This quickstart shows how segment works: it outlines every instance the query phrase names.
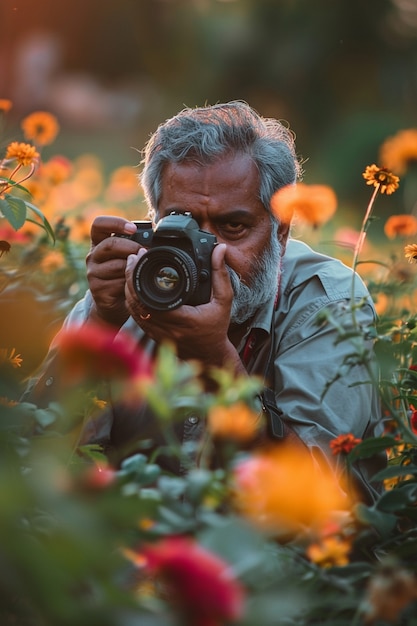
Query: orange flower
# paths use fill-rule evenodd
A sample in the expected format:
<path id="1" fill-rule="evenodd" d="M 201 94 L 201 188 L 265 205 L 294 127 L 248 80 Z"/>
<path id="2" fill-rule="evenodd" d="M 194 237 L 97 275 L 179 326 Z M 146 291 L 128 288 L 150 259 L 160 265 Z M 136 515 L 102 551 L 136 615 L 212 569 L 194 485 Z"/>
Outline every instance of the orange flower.
<path id="1" fill-rule="evenodd" d="M 394 175 L 386 167 L 379 167 L 374 164 L 373 165 L 367 166 L 363 175 L 367 185 L 372 185 L 378 188 L 381 194 L 385 193 L 388 195 L 394 193 L 399 186 L 399 177 Z"/>
<path id="2" fill-rule="evenodd" d="M 405 256 L 409 263 L 417 263 L 417 244 L 410 244 L 405 246 L 404 251 Z"/>
<path id="3" fill-rule="evenodd" d="M 307 448 L 302 453 L 299 447 L 295 448 L 290 445 L 283 445 L 268 449 L 262 449 L 237 463 L 234 473 L 234 489 L 233 500 L 237 509 L 256 526 L 267 532 L 283 533 L 300 531 L 303 526 L 318 527 L 325 523 L 335 510 L 346 510 L 349 506 L 349 501 L 330 466 L 318 468 L 314 463 L 310 453 Z"/>
<path id="4" fill-rule="evenodd" d="M 12 107 L 12 101 L 8 99 L 0 99 L 0 112 L 4 113 L 8 113 Z"/>
<path id="5" fill-rule="evenodd" d="M 112 172 L 106 192 L 106 198 L 111 202 L 128 202 L 138 197 L 140 190 L 138 178 L 137 174 L 132 167 L 126 166 L 121 166 Z"/>
<path id="6" fill-rule="evenodd" d="M 388 218 L 384 226 L 384 232 L 388 238 L 393 239 L 396 237 L 410 237 L 417 234 L 417 219 L 415 216 L 407 214 L 402 214 L 400 215 L 393 215 Z"/>
<path id="7" fill-rule="evenodd" d="M 70 161 L 64 157 L 58 155 L 53 157 L 47 162 L 42 164 L 39 174 L 45 180 L 52 185 L 57 185 L 68 179 L 71 172 L 72 166 Z"/>
<path id="8" fill-rule="evenodd" d="M 380 161 L 389 169 L 399 174 L 404 174 L 411 163 L 417 161 L 417 129 L 405 129 L 400 131 L 393 136 L 385 140 L 380 149 Z"/>
<path id="9" fill-rule="evenodd" d="M 349 562 L 349 555 L 351 548 L 350 542 L 339 537 L 325 537 L 318 543 L 311 544 L 307 549 L 306 554 L 311 561 L 322 567 L 343 566 L 347 565 Z"/>
<path id="10" fill-rule="evenodd" d="M 342 434 L 337 437 L 330 442 L 330 448 L 332 451 L 333 455 L 344 453 L 345 454 L 349 454 L 354 447 L 362 441 L 361 439 L 355 438 L 353 434 L 349 433 L 347 434 Z"/>
<path id="11" fill-rule="evenodd" d="M 60 268 L 65 267 L 65 257 L 62 252 L 58 251 L 59 250 L 50 251 L 41 261 L 40 266 L 43 272 L 48 273 L 56 272 Z"/>
<path id="12" fill-rule="evenodd" d="M 6 159 L 13 159 L 17 160 L 19 165 L 26 166 L 31 165 L 37 162 L 40 156 L 35 147 L 31 145 L 26 143 L 16 142 L 12 142 L 8 147 L 6 153 Z"/>
<path id="13" fill-rule="evenodd" d="M 55 116 L 47 112 L 42 111 L 38 111 L 29 115 L 22 120 L 21 125 L 24 133 L 25 139 L 34 141 L 39 146 L 48 145 L 54 141 L 59 131 L 59 125 Z"/>
<path id="14" fill-rule="evenodd" d="M 242 402 L 239 402 L 229 407 L 219 406 L 215 406 L 210 409 L 208 413 L 208 430 L 214 438 L 230 439 L 239 442 L 247 442 L 254 438 L 257 432 L 259 422 L 258 415 Z"/>
<path id="15" fill-rule="evenodd" d="M 329 186 L 323 185 L 309 185 L 302 183 L 286 186 L 274 193 L 271 199 L 271 209 L 276 218 L 284 223 L 290 223 L 294 216 L 316 228 L 328 221 L 335 213 L 337 206 L 337 198 L 334 192 Z"/>

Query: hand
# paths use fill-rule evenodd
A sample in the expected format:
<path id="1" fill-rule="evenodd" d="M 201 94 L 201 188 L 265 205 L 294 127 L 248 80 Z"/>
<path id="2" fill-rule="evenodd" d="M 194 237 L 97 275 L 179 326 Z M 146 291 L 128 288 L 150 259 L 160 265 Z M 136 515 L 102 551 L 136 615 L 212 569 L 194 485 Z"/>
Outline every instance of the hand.
<path id="1" fill-rule="evenodd" d="M 158 343 L 169 342 L 175 346 L 179 358 L 186 360 L 197 360 L 207 368 L 212 367 L 220 367 L 230 364 L 234 367 L 236 371 L 244 370 L 237 352 L 228 337 L 228 332 L 233 293 L 228 272 L 225 266 L 224 258 L 226 250 L 226 244 L 218 244 L 213 250 L 211 263 L 212 271 L 212 291 L 211 298 L 209 303 L 196 306 L 184 305 L 172 311 L 150 311 L 141 303 L 136 294 L 133 285 L 133 271 L 140 257 L 146 252 L 143 248 L 136 254 L 128 258 L 126 273 L 126 303 L 130 314 L 141 328 L 153 339 Z"/>
<path id="2" fill-rule="evenodd" d="M 87 276 L 91 293 L 94 301 L 94 306 L 90 315 L 119 328 L 127 319 L 129 315 L 125 301 L 125 272 L 127 256 L 138 252 L 139 244 L 128 238 L 113 236 L 113 234 L 130 235 L 136 232 L 136 226 L 124 218 L 108 216 L 100 216 L 95 219 L 91 228 L 91 248 L 86 258 L 87 270 Z"/>

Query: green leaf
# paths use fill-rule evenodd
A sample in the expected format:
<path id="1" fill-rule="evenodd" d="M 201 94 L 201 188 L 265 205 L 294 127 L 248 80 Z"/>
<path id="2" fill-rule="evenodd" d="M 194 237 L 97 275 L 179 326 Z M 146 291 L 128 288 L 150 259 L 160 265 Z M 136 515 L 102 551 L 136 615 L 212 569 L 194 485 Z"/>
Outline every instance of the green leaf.
<path id="1" fill-rule="evenodd" d="M 417 486 L 415 483 L 411 483 L 384 493 L 377 502 L 377 508 L 385 512 L 390 512 L 401 511 L 414 501 L 415 493 L 417 490 Z"/>
<path id="2" fill-rule="evenodd" d="M 22 199 L 6 194 L 4 199 L 0 199 L 0 209 L 4 216 L 15 230 L 17 230 L 22 227 L 26 220 L 27 211 L 25 202 Z"/>
<path id="3" fill-rule="evenodd" d="M 409 475 L 413 473 L 413 468 L 414 470 L 417 468 L 407 465 L 402 465 L 398 464 L 396 465 L 392 465 L 380 471 L 372 477 L 372 480 L 379 481 L 396 477 L 400 477 Z"/>
<path id="4" fill-rule="evenodd" d="M 397 517 L 390 513 L 381 511 L 374 507 L 368 507 L 360 502 L 355 509 L 358 520 L 364 524 L 374 527 L 382 536 L 386 536 L 394 529 L 397 522 Z"/>
<path id="5" fill-rule="evenodd" d="M 360 458 L 366 458 L 371 457 L 381 452 L 398 444 L 394 437 L 387 437 L 370 438 L 363 441 L 356 446 L 348 455 L 348 460 L 352 462 Z"/>
<path id="6" fill-rule="evenodd" d="M 24 203 L 28 209 L 32 211 L 40 218 L 41 222 L 27 218 L 27 222 L 28 221 L 37 225 L 44 229 L 49 236 L 50 236 L 55 244 L 55 234 L 53 229 L 49 222 L 42 212 L 33 204 L 27 201 L 24 202 Z"/>

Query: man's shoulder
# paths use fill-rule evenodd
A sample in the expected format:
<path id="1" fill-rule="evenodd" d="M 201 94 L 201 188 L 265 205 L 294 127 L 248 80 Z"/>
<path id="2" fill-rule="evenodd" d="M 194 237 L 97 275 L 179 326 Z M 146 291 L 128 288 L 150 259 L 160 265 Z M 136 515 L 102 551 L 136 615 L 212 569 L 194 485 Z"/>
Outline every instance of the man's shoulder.
<path id="1" fill-rule="evenodd" d="M 355 280 L 355 293 L 360 296 L 367 294 L 367 290 L 359 276 L 354 274 L 353 270 L 338 259 L 316 251 L 305 243 L 295 239 L 289 239 L 283 259 L 282 286 L 283 291 L 291 291 L 317 277 L 327 293 L 341 293 L 350 292 L 353 280 Z"/>

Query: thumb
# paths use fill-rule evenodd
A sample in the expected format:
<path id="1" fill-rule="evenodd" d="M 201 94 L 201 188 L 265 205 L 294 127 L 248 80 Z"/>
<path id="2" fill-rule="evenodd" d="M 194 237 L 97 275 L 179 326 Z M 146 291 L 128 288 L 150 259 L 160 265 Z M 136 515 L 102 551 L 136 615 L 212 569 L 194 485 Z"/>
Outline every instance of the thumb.
<path id="1" fill-rule="evenodd" d="M 225 255 L 227 247 L 224 243 L 216 245 L 213 251 L 211 263 L 212 267 L 212 291 L 213 299 L 218 300 L 233 298 L 233 294 L 230 279 L 225 263 Z"/>

